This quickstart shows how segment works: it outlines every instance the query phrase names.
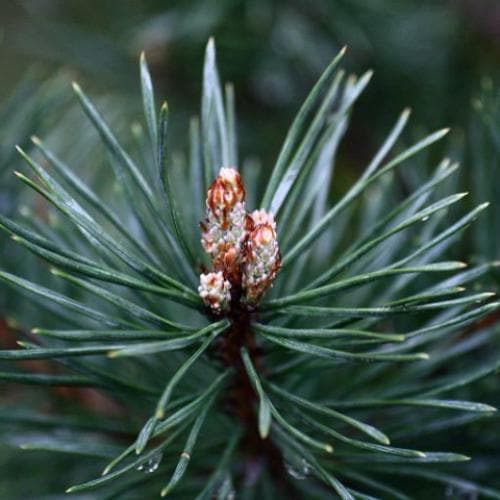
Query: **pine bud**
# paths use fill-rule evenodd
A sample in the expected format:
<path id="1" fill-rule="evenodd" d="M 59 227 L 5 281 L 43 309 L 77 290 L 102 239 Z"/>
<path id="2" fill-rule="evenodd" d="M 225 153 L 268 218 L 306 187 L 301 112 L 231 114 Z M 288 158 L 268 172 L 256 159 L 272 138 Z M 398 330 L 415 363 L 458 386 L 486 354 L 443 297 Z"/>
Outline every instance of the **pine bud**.
<path id="1" fill-rule="evenodd" d="M 260 299 L 265 292 L 271 285 L 275 278 L 281 263 L 279 248 L 276 236 L 276 226 L 273 215 L 263 210 L 253 211 L 249 218 L 248 226 L 250 227 L 245 250 L 245 265 L 242 282 L 243 288 L 245 292 L 245 299 L 247 303 L 254 304 Z"/>
<path id="2" fill-rule="evenodd" d="M 230 303 L 231 297 L 230 293 L 231 285 L 229 281 L 225 279 L 223 273 L 219 271 L 200 275 L 200 285 L 198 289 L 199 294 L 205 304 L 215 312 L 220 312 L 228 309 Z"/>
<path id="3" fill-rule="evenodd" d="M 239 174 L 234 168 L 222 168 L 208 190 L 206 204 L 206 218 L 201 224 L 202 232 L 202 246 L 211 257 L 214 268 L 218 271 L 223 271 L 225 276 L 237 283 L 240 279 L 240 268 L 243 244 L 246 238 L 246 232 L 245 191 Z"/>

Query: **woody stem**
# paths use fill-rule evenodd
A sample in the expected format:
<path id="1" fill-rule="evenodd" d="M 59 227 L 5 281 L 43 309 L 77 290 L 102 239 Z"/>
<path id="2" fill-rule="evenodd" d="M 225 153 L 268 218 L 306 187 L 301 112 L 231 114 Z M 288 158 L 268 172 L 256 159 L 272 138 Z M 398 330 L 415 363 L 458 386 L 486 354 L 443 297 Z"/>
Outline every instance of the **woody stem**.
<path id="1" fill-rule="evenodd" d="M 282 453 L 270 438 L 261 439 L 258 429 L 258 421 L 255 409 L 255 402 L 259 401 L 242 361 L 240 352 L 242 347 L 246 348 L 254 366 L 257 371 L 262 371 L 262 363 L 261 354 L 250 328 L 253 313 L 244 308 L 238 298 L 233 298 L 231 310 L 228 316 L 231 322 L 227 330 L 220 336 L 215 348 L 214 354 L 224 365 L 232 368 L 234 373 L 229 383 L 225 398 L 224 404 L 227 411 L 231 416 L 240 422 L 244 430 L 241 448 L 246 458 L 245 482 L 255 478 L 261 470 L 265 469 L 269 471 L 278 490 L 287 498 L 300 498 L 300 494 L 292 486 L 289 481 L 284 464 Z"/>

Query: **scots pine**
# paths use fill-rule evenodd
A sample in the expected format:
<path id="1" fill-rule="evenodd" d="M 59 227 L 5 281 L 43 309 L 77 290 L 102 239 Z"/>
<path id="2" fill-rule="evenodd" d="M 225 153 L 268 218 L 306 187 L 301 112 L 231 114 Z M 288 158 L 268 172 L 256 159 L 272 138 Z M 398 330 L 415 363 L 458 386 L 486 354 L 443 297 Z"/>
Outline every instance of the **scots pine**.
<path id="1" fill-rule="evenodd" d="M 64 414 L 45 413 L 35 406 L 23 411 L 5 408 L 0 417 L 25 449 L 67 454 L 89 477 L 68 488 L 71 494 L 99 490 L 99 498 L 152 498 L 157 495 L 196 498 L 408 498 L 463 485 L 463 463 L 470 459 L 445 434 L 491 416 L 497 410 L 486 402 L 469 399 L 470 387 L 499 370 L 498 357 L 488 353 L 496 332 L 480 323 L 499 307 L 480 280 L 497 264 L 486 262 L 471 267 L 449 257 L 462 234 L 488 206 L 483 201 L 466 212 L 457 208 L 467 193 L 449 191 L 458 165 L 444 158 L 429 176 L 404 171 L 418 167 L 417 156 L 448 134 L 446 128 L 421 137 L 405 149 L 399 144 L 411 112 L 404 110 L 360 176 L 340 197 L 330 202 L 335 162 L 354 107 L 372 77 L 371 71 L 358 78 L 341 70 L 342 50 L 328 66 L 297 113 L 272 170 L 258 170 L 254 162 L 239 161 L 233 86 L 222 87 L 216 65 L 214 42 L 209 41 L 206 52 L 200 118 L 191 120 L 187 158 L 172 153 L 168 135 L 169 109 L 165 102 L 158 110 L 145 55 L 139 61 L 145 126 L 134 129 L 139 151 L 124 147 L 92 100 L 77 83 L 74 92 L 89 125 L 98 133 L 114 179 L 111 189 L 87 185 L 40 137 L 17 149 L 27 168 L 15 174 L 61 222 L 54 229 L 1 216 L 0 225 L 19 245 L 35 254 L 57 279 L 34 281 L 3 268 L 0 280 L 27 295 L 46 313 L 47 324 L 31 325 L 18 318 L 19 348 L 0 351 L 0 360 L 9 365 L 0 378 L 13 383 L 68 388 L 71 404 L 64 405 Z M 78 390 L 85 386 L 108 403 L 108 411 L 94 411 Z M 500 498 L 500 492 L 470 480 L 467 485 L 488 498 Z M 399 188 L 399 178 L 419 179 L 406 194 Z M 470 351 L 481 348 L 481 358 Z"/>

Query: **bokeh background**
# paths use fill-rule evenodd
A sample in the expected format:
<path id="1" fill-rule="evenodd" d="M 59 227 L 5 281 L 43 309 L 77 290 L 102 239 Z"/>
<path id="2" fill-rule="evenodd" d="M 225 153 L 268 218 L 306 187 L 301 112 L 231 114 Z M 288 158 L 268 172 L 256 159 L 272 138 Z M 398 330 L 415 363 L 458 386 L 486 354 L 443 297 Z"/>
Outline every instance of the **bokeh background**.
<path id="1" fill-rule="evenodd" d="M 449 125 L 452 129 L 449 139 L 432 154 L 446 153 L 463 163 L 461 181 L 471 193 L 471 204 L 489 199 L 493 205 L 456 251 L 458 257 L 500 259 L 500 153 L 500 104 L 496 89 L 500 80 L 500 1 L 494 0 L 209 0 L 2 0 L 0 7 L 0 213 L 9 215 L 19 211 L 26 216 L 38 207 L 25 203 L 25 192 L 15 184 L 12 171 L 20 166 L 14 150 L 15 144 L 27 145 L 33 132 L 45 138 L 84 178 L 106 188 L 106 174 L 99 167 L 102 160 L 95 152 L 95 136 L 81 131 L 84 124 L 70 91 L 70 82 L 77 79 L 99 104 L 126 142 L 135 143 L 129 125 L 140 117 L 139 54 L 144 49 L 151 69 L 158 99 L 167 99 L 172 113 L 172 142 L 176 149 L 185 149 L 190 117 L 198 113 L 204 50 L 208 37 L 215 36 L 221 79 L 235 83 L 240 156 L 262 164 L 264 173 L 272 166 L 293 116 L 321 71 L 342 46 L 347 45 L 346 69 L 357 74 L 371 68 L 376 74 L 353 114 L 349 135 L 339 151 L 336 182 L 331 192 L 340 192 L 358 175 L 403 108 L 410 106 L 414 113 L 407 138 Z M 16 324 L 11 323 L 13 315 L 37 316 L 36 306 L 0 287 L 0 347 L 13 347 Z M 39 272 L 31 259 L 0 236 L 1 265 L 32 276 Z M 37 397 L 35 390 L 0 387 L 0 405 Z M 29 462 L 0 448 L 0 467 L 29 467 Z M 98 410 L 113 412 L 95 394 L 82 391 L 77 396 Z M 19 479 L 0 473 L 0 498 L 7 498 L 11 482 Z M 54 394 L 49 406 L 74 395 L 63 391 Z M 432 163 L 433 157 L 421 161 Z"/>
<path id="2" fill-rule="evenodd" d="M 312 84 L 335 53 L 344 45 L 348 46 L 347 68 L 357 73 L 373 67 L 375 77 L 355 117 L 356 135 L 348 148 L 353 159 L 366 153 L 401 109 L 410 105 L 414 111 L 414 122 L 429 129 L 449 125 L 458 133 L 467 128 L 472 99 L 476 94 L 482 78 L 496 79 L 500 66 L 500 4 L 494 0 L 293 0 L 286 1 L 254 0 L 161 1 L 157 0 L 105 0 L 96 2 L 81 0 L 4 0 L 1 7 L 0 30 L 1 99 L 5 99 L 30 69 L 47 76 L 63 70 L 83 82 L 91 82 L 93 92 L 107 92 L 130 99 L 131 113 L 137 108 L 138 58 L 141 49 L 146 51 L 159 95 L 169 99 L 173 112 L 188 116 L 197 112 L 204 47 L 209 36 L 216 37 L 220 70 L 224 80 L 235 83 L 243 151 L 268 161 L 274 157 L 287 125 Z M 179 140 L 184 125 L 180 120 Z"/>

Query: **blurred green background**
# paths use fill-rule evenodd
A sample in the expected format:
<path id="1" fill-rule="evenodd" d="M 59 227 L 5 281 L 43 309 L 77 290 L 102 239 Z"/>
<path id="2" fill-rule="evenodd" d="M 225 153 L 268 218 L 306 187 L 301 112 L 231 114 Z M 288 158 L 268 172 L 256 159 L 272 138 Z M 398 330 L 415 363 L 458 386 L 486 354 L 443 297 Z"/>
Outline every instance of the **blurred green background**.
<path id="1" fill-rule="evenodd" d="M 353 160 L 365 157 L 402 108 L 410 105 L 414 111 L 414 122 L 429 129 L 449 125 L 458 133 L 467 127 L 471 101 L 483 76 L 495 79 L 500 64 L 500 4 L 495 0 L 208 0 L 204 1 L 108 0 L 96 2 L 81 0 L 2 1 L 0 60 L 2 71 L 0 98 L 4 99 L 34 64 L 42 74 L 50 75 L 64 68 L 70 77 L 91 83 L 92 91 L 119 93 L 123 98 L 136 96 L 138 91 L 137 62 L 140 51 L 146 50 L 158 92 L 157 97 L 168 98 L 173 112 L 185 118 L 198 110 L 203 52 L 207 38 L 212 35 L 216 38 L 222 79 L 235 82 L 243 153 L 259 156 L 265 163 L 274 157 L 287 125 L 306 93 L 327 63 L 344 44 L 348 46 L 347 67 L 357 73 L 373 67 L 375 77 L 354 118 L 355 133 L 347 147 Z M 178 119 L 179 141 L 188 123 Z M 131 99 L 132 106 L 138 106 L 138 99 Z"/>

